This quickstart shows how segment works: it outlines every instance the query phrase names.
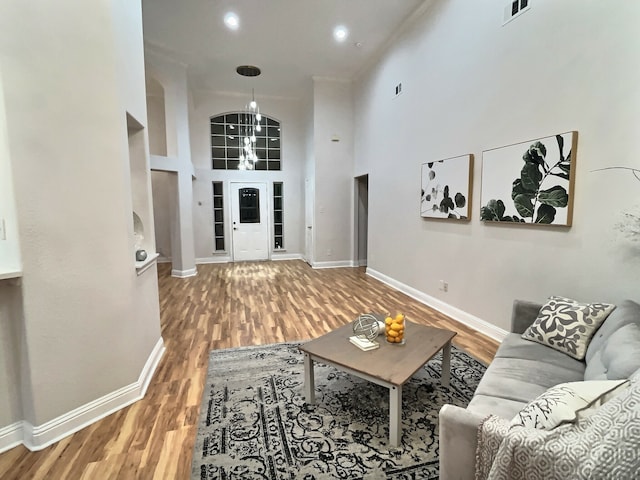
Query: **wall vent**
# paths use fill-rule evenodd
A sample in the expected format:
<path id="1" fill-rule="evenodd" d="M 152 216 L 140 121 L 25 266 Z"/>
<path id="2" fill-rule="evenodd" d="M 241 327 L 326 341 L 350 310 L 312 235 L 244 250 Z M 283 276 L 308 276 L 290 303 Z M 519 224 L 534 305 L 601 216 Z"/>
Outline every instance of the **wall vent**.
<path id="1" fill-rule="evenodd" d="M 402 83 L 398 83 L 394 88 L 394 94 L 393 98 L 395 98 L 401 94 L 402 92 Z"/>
<path id="2" fill-rule="evenodd" d="M 530 9 L 530 0 L 510 0 L 504 9 L 503 20 L 503 26 L 509 22 L 522 14 Z"/>

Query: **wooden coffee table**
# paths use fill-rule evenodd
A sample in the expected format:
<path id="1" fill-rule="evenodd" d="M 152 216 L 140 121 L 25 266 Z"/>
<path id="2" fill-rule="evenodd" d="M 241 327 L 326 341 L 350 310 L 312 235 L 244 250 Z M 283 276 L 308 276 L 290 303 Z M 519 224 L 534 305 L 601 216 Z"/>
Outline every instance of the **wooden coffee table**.
<path id="1" fill-rule="evenodd" d="M 450 361 L 451 341 L 457 332 L 422 325 L 406 320 L 406 343 L 402 345 L 387 344 L 383 335 L 378 336 L 379 349 L 363 351 L 349 342 L 349 337 L 353 335 L 352 325 L 348 324 L 324 335 L 301 345 L 300 349 L 304 354 L 305 380 L 305 395 L 307 404 L 315 404 L 314 362 L 318 361 L 390 389 L 390 417 L 389 444 L 397 447 L 401 438 L 402 386 L 423 366 L 441 350 L 443 354 L 441 383 L 445 386 L 449 386 L 450 376 Z"/>

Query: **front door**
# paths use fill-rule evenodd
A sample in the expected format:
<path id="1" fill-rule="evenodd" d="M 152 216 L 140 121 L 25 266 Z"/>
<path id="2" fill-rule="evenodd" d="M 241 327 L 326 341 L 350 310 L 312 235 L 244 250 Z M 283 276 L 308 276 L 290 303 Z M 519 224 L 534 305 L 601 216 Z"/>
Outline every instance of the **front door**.
<path id="1" fill-rule="evenodd" d="M 239 183 L 231 182 L 232 228 L 233 261 L 269 260 L 268 203 L 266 183 Z"/>

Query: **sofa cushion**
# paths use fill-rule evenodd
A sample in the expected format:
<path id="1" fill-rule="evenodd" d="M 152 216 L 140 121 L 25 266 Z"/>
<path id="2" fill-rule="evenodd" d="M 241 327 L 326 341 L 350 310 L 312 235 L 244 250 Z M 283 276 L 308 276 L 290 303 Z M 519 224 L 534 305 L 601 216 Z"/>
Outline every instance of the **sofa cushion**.
<path id="1" fill-rule="evenodd" d="M 576 361 L 582 365 L 582 369 L 578 369 L 574 364 L 570 367 L 556 366 L 550 368 L 545 364 L 537 360 L 510 358 L 495 358 L 487 369 L 476 390 L 475 394 L 503 398 L 526 403 L 535 398 L 549 388 L 561 383 L 584 380 L 584 363 Z"/>
<path id="2" fill-rule="evenodd" d="M 479 414 L 485 417 L 489 415 L 495 415 L 508 420 L 514 417 L 526 404 L 526 402 L 511 400 L 502 398 L 483 395 L 475 395 L 466 408 L 470 411 Z"/>
<path id="3" fill-rule="evenodd" d="M 518 334 L 513 333 L 506 336 L 500 345 L 496 353 L 494 358 L 512 358 L 532 360 L 544 363 L 548 366 L 557 366 L 573 370 L 578 374 L 584 374 L 585 363 L 570 357 L 562 352 L 550 348 L 541 344 L 524 339 Z"/>
<path id="4" fill-rule="evenodd" d="M 596 332 L 591 341 L 587 349 L 585 359 L 588 365 L 597 352 L 602 349 L 610 335 L 624 325 L 632 323 L 640 324 L 640 304 L 629 300 L 623 300 L 617 307 L 607 318 L 601 326 Z"/>
<path id="5" fill-rule="evenodd" d="M 570 382 L 554 386 L 527 404 L 511 421 L 511 426 L 520 426 L 545 430 L 551 430 L 562 424 L 575 422 L 579 417 L 580 413 L 590 409 L 593 404 L 598 407 L 609 399 L 614 397 L 620 390 L 628 386 L 629 380 L 592 381 Z"/>
<path id="6" fill-rule="evenodd" d="M 565 353 L 570 356 L 580 360 L 584 358 L 588 344 L 597 329 L 614 309 L 615 305 L 600 303 L 580 303 L 574 300 L 553 295 L 541 309 L 535 321 L 523 334 L 522 338 L 543 344 Z"/>
<path id="7" fill-rule="evenodd" d="M 602 348 L 598 350 L 588 363 L 584 375 L 586 380 L 610 379 L 608 380 L 626 379 L 630 377 L 634 372 L 640 368 L 640 326 L 634 323 L 630 323 L 622 326 L 610 335 Z"/>

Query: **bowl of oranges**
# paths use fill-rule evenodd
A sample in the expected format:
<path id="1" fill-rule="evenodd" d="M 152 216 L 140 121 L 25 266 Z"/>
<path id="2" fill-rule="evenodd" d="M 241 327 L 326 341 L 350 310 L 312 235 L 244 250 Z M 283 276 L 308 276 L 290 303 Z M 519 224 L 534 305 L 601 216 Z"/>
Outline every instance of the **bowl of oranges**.
<path id="1" fill-rule="evenodd" d="M 405 317 L 403 313 L 399 313 L 394 317 L 390 316 L 392 315 L 387 315 L 385 319 L 385 336 L 387 343 L 398 345 L 403 345 L 405 342 Z"/>

